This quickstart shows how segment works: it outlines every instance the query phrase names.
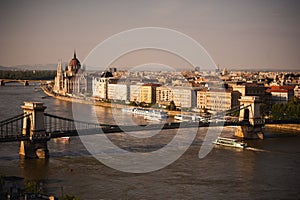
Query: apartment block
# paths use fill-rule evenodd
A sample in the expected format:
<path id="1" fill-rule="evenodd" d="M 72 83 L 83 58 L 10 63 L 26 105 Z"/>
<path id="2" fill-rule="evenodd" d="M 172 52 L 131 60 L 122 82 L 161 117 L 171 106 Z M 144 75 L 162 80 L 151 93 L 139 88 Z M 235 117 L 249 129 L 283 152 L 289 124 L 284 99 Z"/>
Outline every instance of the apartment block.
<path id="1" fill-rule="evenodd" d="M 127 84 L 113 84 L 109 83 L 107 89 L 107 98 L 110 99 L 115 100 L 119 100 L 128 101 L 129 99 L 129 85 Z"/>
<path id="2" fill-rule="evenodd" d="M 155 103 L 156 101 L 156 88 L 160 86 L 159 84 L 153 84 L 149 83 L 151 84 L 145 84 L 141 85 L 140 90 L 140 102 L 151 103 Z"/>
<path id="3" fill-rule="evenodd" d="M 140 89 L 141 85 L 137 84 L 135 85 L 130 85 L 129 88 L 130 88 L 129 91 L 129 95 L 130 93 L 129 97 L 130 101 L 135 102 L 141 102 L 140 99 Z"/>
<path id="4" fill-rule="evenodd" d="M 172 90 L 173 94 L 173 98 L 174 102 L 177 107 L 186 108 L 192 108 L 196 107 L 196 91 L 194 90 L 190 87 L 174 87 Z"/>
<path id="5" fill-rule="evenodd" d="M 156 103 L 160 104 L 161 105 L 169 105 L 170 103 L 174 98 L 173 91 L 172 92 L 172 87 L 162 86 L 156 88 Z"/>
<path id="6" fill-rule="evenodd" d="M 204 108 L 215 111 L 223 111 L 228 110 L 239 105 L 239 103 L 238 99 L 240 98 L 241 94 L 237 91 L 232 91 L 232 89 L 221 89 L 219 90 L 210 90 L 212 91 L 206 90 L 201 90 L 197 91 L 197 108 Z"/>

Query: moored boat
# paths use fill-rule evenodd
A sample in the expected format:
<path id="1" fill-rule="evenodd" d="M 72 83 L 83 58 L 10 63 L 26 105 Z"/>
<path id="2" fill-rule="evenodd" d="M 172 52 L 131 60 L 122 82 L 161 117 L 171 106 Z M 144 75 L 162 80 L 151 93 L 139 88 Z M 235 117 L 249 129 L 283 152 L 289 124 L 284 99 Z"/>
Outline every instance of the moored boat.
<path id="1" fill-rule="evenodd" d="M 198 121 L 204 122 L 205 120 L 206 119 L 198 115 L 193 114 L 195 115 L 180 114 L 176 114 L 174 117 L 174 119 L 178 120 L 179 121 L 183 121 L 196 122 L 200 122 Z"/>
<path id="2" fill-rule="evenodd" d="M 160 110 L 150 110 L 145 114 L 144 119 L 150 120 L 154 120 L 158 121 L 163 120 L 167 118 L 168 118 L 168 116 L 167 112 Z"/>

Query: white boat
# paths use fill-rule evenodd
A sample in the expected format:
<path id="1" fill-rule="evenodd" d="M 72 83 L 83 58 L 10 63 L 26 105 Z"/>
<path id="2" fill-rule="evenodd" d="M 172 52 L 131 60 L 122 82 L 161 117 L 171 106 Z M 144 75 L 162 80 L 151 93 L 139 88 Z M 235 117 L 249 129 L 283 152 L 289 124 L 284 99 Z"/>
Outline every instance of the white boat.
<path id="1" fill-rule="evenodd" d="M 202 117 L 197 115 L 191 115 L 181 114 L 177 114 L 174 116 L 174 120 L 175 119 L 179 121 L 188 121 L 197 122 L 201 121 L 204 122 L 205 120 L 206 119 Z"/>
<path id="2" fill-rule="evenodd" d="M 154 120 L 158 121 L 168 118 L 168 114 L 164 111 L 160 110 L 150 110 L 145 114 L 144 119 L 149 120 Z"/>
<path id="3" fill-rule="evenodd" d="M 177 114 L 174 116 L 174 120 L 175 119 L 179 121 L 183 121 L 183 116 L 181 114 Z"/>
<path id="4" fill-rule="evenodd" d="M 150 111 L 148 109 L 138 108 L 133 108 L 133 109 L 132 113 L 136 115 L 145 115 Z"/>
<path id="5" fill-rule="evenodd" d="M 133 112 L 133 108 L 122 108 L 122 110 L 121 108 L 122 112 L 128 113 L 132 113 Z"/>
<path id="6" fill-rule="evenodd" d="M 213 142 L 213 143 L 217 145 L 228 146 L 230 147 L 243 148 L 247 147 L 247 143 L 241 142 L 240 142 L 236 139 L 229 138 L 219 137 Z"/>

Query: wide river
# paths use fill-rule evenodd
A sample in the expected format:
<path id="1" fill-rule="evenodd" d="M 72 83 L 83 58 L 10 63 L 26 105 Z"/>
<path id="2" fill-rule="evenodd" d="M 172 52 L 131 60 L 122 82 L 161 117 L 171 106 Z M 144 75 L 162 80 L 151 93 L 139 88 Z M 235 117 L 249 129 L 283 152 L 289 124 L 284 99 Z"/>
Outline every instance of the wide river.
<path id="1" fill-rule="evenodd" d="M 201 128 L 190 147 L 178 160 L 159 170 L 146 173 L 130 173 L 122 172 L 104 165 L 90 154 L 82 143 L 79 137 L 72 137 L 69 143 L 65 143 L 59 140 L 52 140 L 47 143 L 50 153 L 50 158 L 46 160 L 19 159 L 19 142 L 0 143 L 0 175 L 23 177 L 25 182 L 32 180 L 41 182 L 47 194 L 52 194 L 59 197 L 62 193 L 74 195 L 80 199 L 300 199 L 300 136 L 286 137 L 268 137 L 263 140 L 246 141 L 253 150 L 241 150 L 229 148 L 213 148 L 206 157 L 199 159 L 198 153 L 202 144 L 204 128 Z M 42 101 L 47 107 L 46 112 L 55 115 L 72 118 L 72 103 L 59 100 L 49 97 L 44 98 L 45 94 L 36 86 L 7 85 L 0 88 L 0 121 L 16 115 L 22 113 L 21 105 L 26 101 Z M 142 139 L 138 142 L 125 143 L 122 134 L 111 134 L 111 138 L 114 142 L 134 151 L 154 151 L 164 146 L 175 134 L 171 131 L 164 131 L 159 137 L 150 142 Z M 110 108 L 96 107 L 97 119 L 102 123 L 112 123 L 114 116 Z M 223 130 L 222 134 L 229 137 L 234 133 L 235 127 L 228 127 Z M 266 136 L 273 136 L 269 131 Z M 137 121 L 142 120 L 135 117 Z"/>

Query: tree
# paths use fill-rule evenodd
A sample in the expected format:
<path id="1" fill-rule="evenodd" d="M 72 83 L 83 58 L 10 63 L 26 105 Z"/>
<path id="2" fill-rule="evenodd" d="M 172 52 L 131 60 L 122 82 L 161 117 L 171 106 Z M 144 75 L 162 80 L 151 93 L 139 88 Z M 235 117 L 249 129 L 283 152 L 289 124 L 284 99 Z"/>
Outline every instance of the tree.
<path id="1" fill-rule="evenodd" d="M 172 111 L 172 110 L 176 110 L 176 106 L 173 100 L 172 100 L 169 105 L 168 108 L 168 109 Z"/>
<path id="2" fill-rule="evenodd" d="M 128 104 L 131 106 L 137 106 L 137 103 L 134 101 L 132 101 Z"/>
<path id="3" fill-rule="evenodd" d="M 272 108 L 271 113 L 272 113 L 271 117 L 274 119 L 299 119 L 300 117 L 300 102 L 299 98 L 295 97 L 285 104 L 281 103 L 277 103 L 272 106 Z"/>

